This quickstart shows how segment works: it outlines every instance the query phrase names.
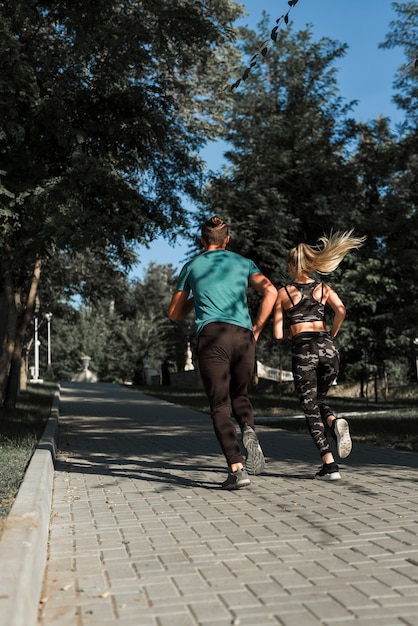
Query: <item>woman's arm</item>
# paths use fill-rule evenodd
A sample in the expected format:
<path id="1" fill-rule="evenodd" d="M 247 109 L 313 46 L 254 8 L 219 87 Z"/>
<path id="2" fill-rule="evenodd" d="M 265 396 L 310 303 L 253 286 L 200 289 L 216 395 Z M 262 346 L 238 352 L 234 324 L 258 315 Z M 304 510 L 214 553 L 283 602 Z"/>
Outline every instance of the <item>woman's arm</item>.
<path id="1" fill-rule="evenodd" d="M 330 306 L 334 313 L 334 316 L 331 328 L 330 333 L 331 338 L 335 338 L 339 331 L 346 316 L 346 309 L 342 301 L 339 297 L 335 291 L 328 287 L 329 291 L 328 292 L 326 301 Z"/>
<path id="2" fill-rule="evenodd" d="M 278 293 L 278 295 L 274 306 L 273 319 L 273 334 L 274 338 L 279 340 L 283 339 L 288 338 L 288 333 L 284 334 L 284 314 L 283 303 L 286 298 L 287 300 L 287 295 L 284 288 L 281 288 Z"/>

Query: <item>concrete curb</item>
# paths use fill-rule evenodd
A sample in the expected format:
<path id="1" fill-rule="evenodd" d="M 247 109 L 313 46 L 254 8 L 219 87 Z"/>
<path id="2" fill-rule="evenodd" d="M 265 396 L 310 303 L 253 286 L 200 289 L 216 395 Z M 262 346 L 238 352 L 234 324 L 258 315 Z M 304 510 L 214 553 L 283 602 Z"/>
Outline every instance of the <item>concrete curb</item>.
<path id="1" fill-rule="evenodd" d="M 40 600 L 46 562 L 48 535 L 50 516 L 59 419 L 59 390 L 54 397 L 51 414 L 41 439 L 29 463 L 15 501 L 7 519 L 0 543 L 0 626 L 35 626 L 37 622 L 39 600 Z"/>

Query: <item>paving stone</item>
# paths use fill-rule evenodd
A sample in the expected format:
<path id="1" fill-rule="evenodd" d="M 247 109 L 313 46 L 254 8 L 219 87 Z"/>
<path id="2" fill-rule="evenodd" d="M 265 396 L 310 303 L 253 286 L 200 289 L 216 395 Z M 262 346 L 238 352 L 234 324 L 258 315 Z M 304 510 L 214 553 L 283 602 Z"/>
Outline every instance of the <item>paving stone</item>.
<path id="1" fill-rule="evenodd" d="M 292 613 L 278 616 L 279 622 L 282 626 L 317 626 L 320 624 L 325 623 L 318 620 L 310 613 L 305 609 L 300 608 L 298 610 Z"/>

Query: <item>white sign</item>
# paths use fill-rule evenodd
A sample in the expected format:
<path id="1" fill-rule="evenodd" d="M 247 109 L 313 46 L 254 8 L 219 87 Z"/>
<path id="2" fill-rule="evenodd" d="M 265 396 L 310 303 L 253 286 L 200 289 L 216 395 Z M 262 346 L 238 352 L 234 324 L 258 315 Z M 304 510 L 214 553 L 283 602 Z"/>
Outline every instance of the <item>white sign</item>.
<path id="1" fill-rule="evenodd" d="M 257 361 L 257 376 L 260 378 L 277 381 L 278 382 L 289 382 L 293 381 L 293 372 L 285 370 L 281 370 L 277 368 L 271 368 L 262 364 L 260 361 Z"/>

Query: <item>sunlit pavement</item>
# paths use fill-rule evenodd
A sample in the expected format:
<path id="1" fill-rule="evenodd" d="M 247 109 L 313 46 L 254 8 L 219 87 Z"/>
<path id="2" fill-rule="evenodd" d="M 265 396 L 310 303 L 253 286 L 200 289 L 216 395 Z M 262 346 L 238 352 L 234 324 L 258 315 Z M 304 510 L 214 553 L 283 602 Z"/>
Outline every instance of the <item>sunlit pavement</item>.
<path id="1" fill-rule="evenodd" d="M 219 488 L 227 471 L 208 416 L 119 386 L 103 384 L 64 384 L 61 390 L 59 447 L 55 470 L 47 563 L 41 599 L 39 626 L 100 626 L 110 624 L 129 626 L 261 626 L 279 624 L 284 626 L 337 625 L 375 626 L 418 625 L 418 455 L 356 444 L 351 455 L 339 464 L 342 480 L 327 484 L 311 478 L 321 463 L 310 437 L 258 425 L 257 430 L 267 461 L 266 472 L 253 478 L 250 487 L 229 493 Z"/>

